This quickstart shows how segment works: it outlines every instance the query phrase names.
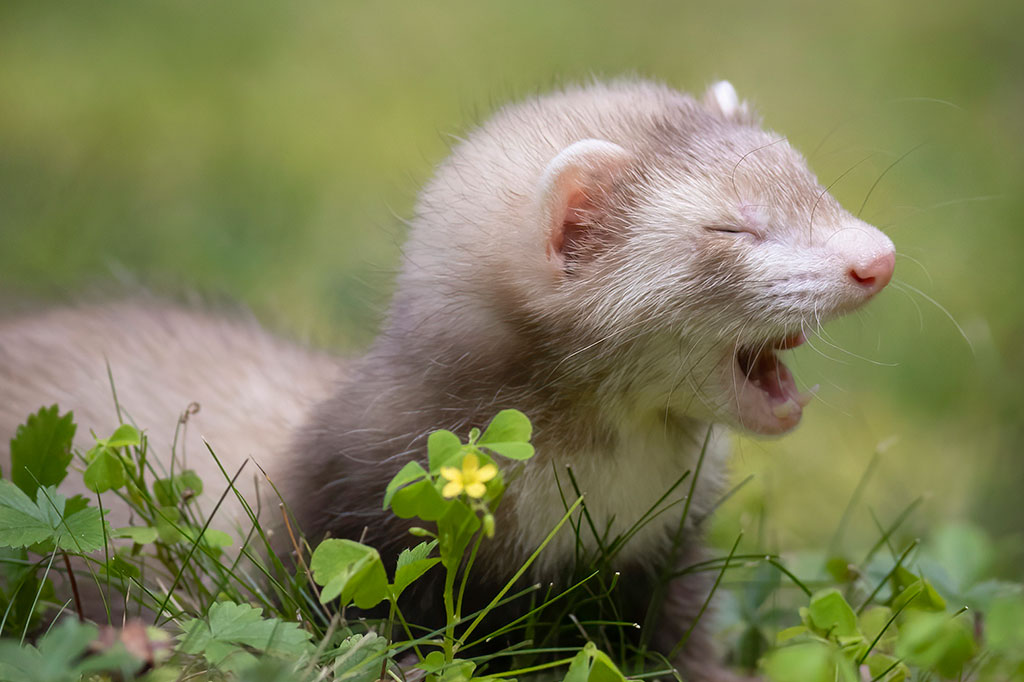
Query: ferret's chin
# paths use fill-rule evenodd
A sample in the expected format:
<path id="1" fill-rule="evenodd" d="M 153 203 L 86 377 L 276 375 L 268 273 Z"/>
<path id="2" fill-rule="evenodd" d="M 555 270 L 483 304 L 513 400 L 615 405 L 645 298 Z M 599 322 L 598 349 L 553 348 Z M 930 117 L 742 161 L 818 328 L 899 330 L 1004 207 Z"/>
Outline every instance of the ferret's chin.
<path id="1" fill-rule="evenodd" d="M 792 430 L 799 424 L 804 409 L 814 397 L 817 387 L 805 392 L 799 391 L 791 372 L 779 357 L 779 352 L 801 345 L 804 340 L 803 333 L 795 333 L 785 337 L 739 346 L 728 360 L 732 371 L 726 374 L 730 382 L 731 406 L 734 412 L 734 418 L 741 428 L 754 434 L 768 436 L 777 436 Z"/>

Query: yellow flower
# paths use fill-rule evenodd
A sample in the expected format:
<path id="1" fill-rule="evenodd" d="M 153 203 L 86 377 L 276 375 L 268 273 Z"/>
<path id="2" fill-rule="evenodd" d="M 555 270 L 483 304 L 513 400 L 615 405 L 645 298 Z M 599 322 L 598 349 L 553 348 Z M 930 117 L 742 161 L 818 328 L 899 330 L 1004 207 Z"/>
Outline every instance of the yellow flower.
<path id="1" fill-rule="evenodd" d="M 457 497 L 463 490 L 469 496 L 475 498 L 482 498 L 486 492 L 485 483 L 493 478 L 497 473 L 497 468 L 492 464 L 487 464 L 480 468 L 478 455 L 470 451 L 463 459 L 461 469 L 454 467 L 442 467 L 439 474 L 448 481 L 442 491 L 442 495 L 447 498 Z"/>

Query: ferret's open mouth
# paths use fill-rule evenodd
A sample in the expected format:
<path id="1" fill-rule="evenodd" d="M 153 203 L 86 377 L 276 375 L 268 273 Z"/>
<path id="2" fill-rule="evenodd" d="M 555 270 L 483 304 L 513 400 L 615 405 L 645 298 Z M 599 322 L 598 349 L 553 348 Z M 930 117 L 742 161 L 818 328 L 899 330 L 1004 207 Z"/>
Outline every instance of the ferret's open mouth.
<path id="1" fill-rule="evenodd" d="M 777 351 L 787 350 L 801 345 L 806 339 L 801 331 L 779 339 L 740 347 L 735 354 L 735 376 L 738 416 L 743 426 L 757 433 L 769 435 L 783 433 L 798 425 L 803 409 L 812 399 L 817 387 L 805 392 L 799 392 L 789 368 L 779 359 Z"/>

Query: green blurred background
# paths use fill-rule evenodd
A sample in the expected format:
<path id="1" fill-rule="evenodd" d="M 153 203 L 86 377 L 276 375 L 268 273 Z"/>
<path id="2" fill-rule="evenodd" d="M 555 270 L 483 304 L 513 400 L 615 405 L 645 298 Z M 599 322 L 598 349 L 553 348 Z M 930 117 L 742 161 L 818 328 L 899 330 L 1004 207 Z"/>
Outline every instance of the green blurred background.
<path id="1" fill-rule="evenodd" d="M 913 532 L 945 519 L 972 518 L 988 528 L 1018 562 L 1024 535 L 1022 432 L 1024 324 L 1021 217 L 1024 213 L 1024 3 L 858 2 L 407 2 L 156 2 L 50 3 L 6 1 L 0 5 L 0 305 L 8 307 L 148 288 L 169 297 L 192 293 L 244 303 L 272 328 L 339 349 L 362 349 L 371 340 L 387 301 L 404 229 L 417 190 L 453 139 L 505 101 L 592 76 L 647 75 L 693 92 L 724 77 L 807 156 L 825 185 L 845 174 L 832 191 L 851 211 L 860 208 L 872 186 L 893 162 L 863 208 L 863 217 L 888 231 L 898 247 L 897 283 L 864 311 L 830 327 L 832 344 L 799 349 L 790 364 L 804 383 L 823 385 L 799 432 L 778 442 L 740 441 L 735 477 L 757 476 L 729 506 L 729 523 L 769 528 L 765 544 L 786 549 L 824 544 L 875 450 L 884 450 L 848 527 L 851 544 L 878 536 L 869 510 L 886 522 L 917 495 L 925 495 Z"/>

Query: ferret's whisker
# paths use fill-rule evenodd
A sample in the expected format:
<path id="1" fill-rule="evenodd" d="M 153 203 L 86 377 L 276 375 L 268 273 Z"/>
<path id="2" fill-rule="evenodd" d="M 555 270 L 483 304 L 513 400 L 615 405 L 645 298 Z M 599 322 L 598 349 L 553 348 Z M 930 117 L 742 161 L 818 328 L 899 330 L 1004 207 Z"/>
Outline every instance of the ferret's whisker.
<path id="1" fill-rule="evenodd" d="M 895 287 L 904 289 L 916 294 L 931 304 L 943 314 L 953 325 L 959 334 L 964 340 L 968 346 L 972 355 L 975 355 L 974 345 L 962 327 L 949 310 L 933 298 L 919 289 L 904 281 L 895 279 L 891 282 Z"/>

